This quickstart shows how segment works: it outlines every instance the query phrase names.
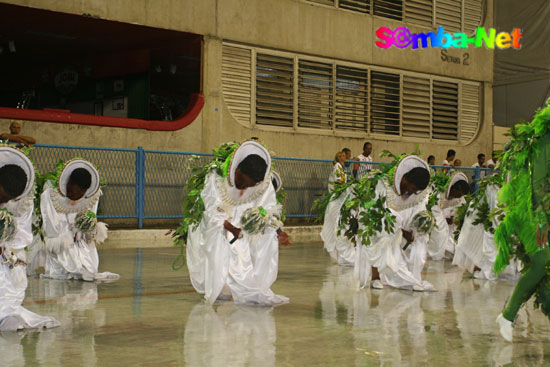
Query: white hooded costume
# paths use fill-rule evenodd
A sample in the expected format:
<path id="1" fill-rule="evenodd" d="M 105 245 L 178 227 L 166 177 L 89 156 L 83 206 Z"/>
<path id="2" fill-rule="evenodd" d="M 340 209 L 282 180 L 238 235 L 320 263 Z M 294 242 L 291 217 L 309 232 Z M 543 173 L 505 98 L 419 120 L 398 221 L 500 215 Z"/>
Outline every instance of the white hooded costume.
<path id="1" fill-rule="evenodd" d="M 12 214 L 15 224 L 15 234 L 7 238 L 3 237 L 0 241 L 1 255 L 0 260 L 0 331 L 12 331 L 27 328 L 49 328 L 59 326 L 59 322 L 53 318 L 36 314 L 21 306 L 24 299 L 27 286 L 26 263 L 26 255 L 25 248 L 32 242 L 32 218 L 34 203 L 33 197 L 35 172 L 32 164 L 25 154 L 11 147 L 0 147 L 0 167 L 11 164 L 21 167 L 27 176 L 27 182 L 24 192 L 14 199 L 0 205 L 0 209 L 5 209 Z"/>
<path id="2" fill-rule="evenodd" d="M 365 246 L 358 242 L 355 261 L 355 275 L 359 280 L 362 288 L 367 284 L 371 276 L 371 267 L 376 267 L 380 275 L 380 281 L 385 286 L 404 289 L 410 289 L 418 291 L 430 291 L 435 290 L 432 284 L 422 280 L 421 273 L 426 261 L 427 249 L 427 235 L 417 232 L 414 221 L 416 215 L 426 211 L 426 205 L 428 201 L 429 186 L 419 193 L 415 193 L 405 200 L 401 195 L 400 184 L 405 174 L 418 167 L 425 168 L 429 174 L 430 169 L 426 162 L 417 156 L 411 155 L 403 158 L 396 168 L 391 187 L 385 179 L 380 179 L 376 187 L 376 195 L 375 200 L 381 197 L 386 197 L 385 205 L 396 218 L 393 234 L 386 232 L 384 228 L 373 237 L 370 245 Z M 405 248 L 406 242 L 402 234 L 402 230 L 413 232 L 414 241 Z"/>
<path id="3" fill-rule="evenodd" d="M 100 177 L 96 168 L 90 163 L 81 159 L 74 159 L 66 163 L 60 174 L 56 188 L 51 180 L 44 185 L 40 203 L 43 222 L 44 243 L 35 240 L 31 252 L 33 260 L 32 268 L 36 269 L 40 265 L 44 265 L 45 271 L 40 277 L 59 279 L 81 279 L 86 281 L 101 280 L 114 280 L 119 278 L 118 274 L 107 272 L 99 273 L 99 259 L 96 245 L 104 242 L 107 238 L 107 227 L 105 223 L 97 222 L 95 229 L 84 234 L 76 225 L 77 216 L 90 212 L 97 213 L 99 199 L 102 194 L 100 187 Z M 73 201 L 68 198 L 66 192 L 67 184 L 73 171 L 79 168 L 87 169 L 91 176 L 91 185 L 80 200 Z M 40 256 L 41 252 L 46 256 Z"/>
<path id="4" fill-rule="evenodd" d="M 428 250 L 430 257 L 434 260 L 442 260 L 446 251 L 453 254 L 455 253 L 455 242 L 454 238 L 455 224 L 447 224 L 447 218 L 453 218 L 456 216 L 458 207 L 465 203 L 464 197 L 451 199 L 450 192 L 453 185 L 460 181 L 464 181 L 468 184 L 468 178 L 463 172 L 457 172 L 451 177 L 446 191 L 441 193 L 437 204 L 432 207 L 432 211 L 436 219 L 436 225 L 431 232 L 428 244 Z"/>
<path id="5" fill-rule="evenodd" d="M 199 294 L 204 294 L 208 304 L 213 304 L 218 298 L 223 299 L 231 296 L 236 304 L 248 304 L 271 305 L 287 302 L 288 298 L 277 295 L 270 289 L 277 277 L 278 267 L 278 250 L 277 225 L 268 225 L 261 233 L 251 234 L 242 229 L 240 238 L 232 243 L 233 235 L 224 228 L 224 221 L 229 221 L 235 228 L 241 228 L 241 218 L 246 209 L 262 207 L 271 216 L 278 215 L 280 211 L 272 182 L 270 153 L 257 141 L 244 141 L 234 151 L 226 178 L 213 171 L 207 175 L 201 195 L 205 208 L 202 220 L 196 228 L 191 228 L 188 235 L 186 247 L 186 258 L 192 284 Z M 259 155 L 267 164 L 264 179 L 255 186 L 241 191 L 235 187 L 235 173 L 240 163 L 251 154 Z"/>

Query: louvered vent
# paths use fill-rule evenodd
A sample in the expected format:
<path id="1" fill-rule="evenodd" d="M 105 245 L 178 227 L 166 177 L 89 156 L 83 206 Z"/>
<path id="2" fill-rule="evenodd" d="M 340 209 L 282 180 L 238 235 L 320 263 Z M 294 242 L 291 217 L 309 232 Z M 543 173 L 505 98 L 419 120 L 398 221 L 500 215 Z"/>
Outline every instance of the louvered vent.
<path id="1" fill-rule="evenodd" d="M 430 80 L 428 79 L 409 76 L 405 75 L 403 78 L 403 100 L 402 107 L 403 111 L 402 136 L 407 137 L 430 138 Z"/>
<path id="2" fill-rule="evenodd" d="M 464 32 L 470 35 L 474 34 L 478 26 L 481 26 L 483 15 L 483 5 L 482 0 L 464 0 L 463 28 Z"/>
<path id="3" fill-rule="evenodd" d="M 258 53 L 256 61 L 256 124 L 292 127 L 293 123 L 294 85 L 293 87 L 294 71 L 294 60 L 290 58 L 276 56 Z"/>
<path id="4" fill-rule="evenodd" d="M 402 20 L 403 18 L 403 7 L 402 0 L 374 0 L 373 7 L 373 15 L 379 16 L 391 19 Z"/>
<path id="5" fill-rule="evenodd" d="M 222 87 L 224 100 L 231 114 L 240 122 L 246 124 L 250 124 L 251 114 L 251 50 L 224 45 L 222 48 Z"/>
<path id="6" fill-rule="evenodd" d="M 335 0 L 309 0 L 307 1 L 320 4 L 329 5 L 333 5 L 335 4 Z"/>
<path id="7" fill-rule="evenodd" d="M 340 8 L 354 11 L 364 13 L 370 13 L 370 8 L 371 0 L 340 0 L 339 2 L 339 6 Z"/>
<path id="8" fill-rule="evenodd" d="M 435 139 L 454 140 L 458 140 L 458 84 L 456 83 L 439 81 L 434 80 L 432 90 L 432 137 Z"/>
<path id="9" fill-rule="evenodd" d="M 336 101 L 335 105 L 336 115 L 336 129 L 356 130 L 367 132 L 368 116 L 368 71 L 363 69 L 353 68 L 345 66 L 337 66 L 336 83 Z"/>
<path id="10" fill-rule="evenodd" d="M 371 100 L 370 104 L 371 108 L 371 115 L 370 132 L 377 133 L 393 135 L 399 135 L 400 125 L 400 76 L 397 74 L 387 73 L 376 71 L 371 71 L 370 87 Z"/>
<path id="11" fill-rule="evenodd" d="M 462 5 L 461 1 L 455 0 L 438 0 L 435 2 L 436 10 L 436 26 L 443 26 L 445 31 L 449 33 L 456 32 L 460 32 L 461 28 L 462 20 L 461 22 Z"/>
<path id="12" fill-rule="evenodd" d="M 461 88 L 461 97 L 460 120 L 460 142 L 466 144 L 472 141 L 476 136 L 480 126 L 481 118 L 481 88 L 479 84 L 475 85 L 462 83 Z"/>
<path id="13" fill-rule="evenodd" d="M 304 127 L 330 129 L 332 127 L 333 107 L 333 68 L 332 64 L 323 63 L 306 60 L 300 60 L 298 70 L 299 74 L 298 95 L 298 126 Z"/>
<path id="14" fill-rule="evenodd" d="M 428 27 L 432 27 L 433 21 L 433 0 L 405 0 L 405 22 L 409 23 Z"/>

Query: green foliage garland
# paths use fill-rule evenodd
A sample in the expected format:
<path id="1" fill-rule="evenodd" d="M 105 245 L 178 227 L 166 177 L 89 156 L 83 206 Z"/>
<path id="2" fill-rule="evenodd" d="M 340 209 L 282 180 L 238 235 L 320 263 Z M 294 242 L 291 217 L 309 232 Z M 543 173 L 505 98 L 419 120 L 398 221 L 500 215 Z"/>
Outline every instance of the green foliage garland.
<path id="1" fill-rule="evenodd" d="M 495 273 L 502 271 L 508 264 L 512 256 L 522 260 L 524 267 L 524 273 L 530 266 L 529 256 L 534 254 L 540 250 L 536 237 L 537 229 L 544 229 L 549 224 L 550 210 L 550 180 L 547 175 L 544 183 L 538 188 L 532 188 L 532 174 L 531 159 L 537 153 L 540 146 L 540 138 L 550 133 L 550 98 L 546 103 L 546 107 L 537 111 L 531 122 L 518 124 L 512 127 L 507 135 L 511 137 L 504 147 L 504 152 L 497 167 L 503 171 L 503 177 L 509 177 L 509 181 L 500 190 L 498 200 L 502 213 L 498 214 L 502 220 L 495 232 L 495 241 L 499 251 L 495 264 Z M 550 268 L 547 267 L 545 276 L 535 291 L 535 308 L 540 307 L 546 316 L 550 318 Z M 532 201 L 533 189 L 541 199 L 535 208 Z"/>

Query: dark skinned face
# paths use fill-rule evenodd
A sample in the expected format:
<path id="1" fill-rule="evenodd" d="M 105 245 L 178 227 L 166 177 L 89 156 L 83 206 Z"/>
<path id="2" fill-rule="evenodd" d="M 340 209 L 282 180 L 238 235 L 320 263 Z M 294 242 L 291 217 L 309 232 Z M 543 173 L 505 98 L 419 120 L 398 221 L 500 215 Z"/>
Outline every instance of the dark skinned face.
<path id="1" fill-rule="evenodd" d="M 250 178 L 250 177 L 245 174 L 242 173 L 238 167 L 235 172 L 235 184 L 236 188 L 240 190 L 244 190 L 247 188 L 251 187 L 256 186 L 256 182 Z"/>
<path id="2" fill-rule="evenodd" d="M 367 144 L 364 149 L 364 154 L 365 156 L 369 156 L 372 152 L 372 144 Z"/>
<path id="3" fill-rule="evenodd" d="M 449 199 L 457 199 L 465 195 L 465 193 L 464 193 L 459 189 L 452 187 L 449 193 Z"/>
<path id="4" fill-rule="evenodd" d="M 11 200 L 15 198 L 6 193 L 3 187 L 3 186 L 0 185 L 0 204 L 2 204 L 6 203 Z"/>
<path id="5" fill-rule="evenodd" d="M 419 190 L 414 183 L 410 182 L 404 177 L 403 177 L 400 184 L 400 188 L 401 196 L 403 200 L 407 200 L 408 198 L 414 194 L 421 190 Z"/>
<path id="6" fill-rule="evenodd" d="M 78 200 L 83 197 L 87 190 L 88 189 L 83 189 L 78 186 L 78 185 L 71 183 L 67 183 L 66 190 L 68 199 L 75 201 Z"/>

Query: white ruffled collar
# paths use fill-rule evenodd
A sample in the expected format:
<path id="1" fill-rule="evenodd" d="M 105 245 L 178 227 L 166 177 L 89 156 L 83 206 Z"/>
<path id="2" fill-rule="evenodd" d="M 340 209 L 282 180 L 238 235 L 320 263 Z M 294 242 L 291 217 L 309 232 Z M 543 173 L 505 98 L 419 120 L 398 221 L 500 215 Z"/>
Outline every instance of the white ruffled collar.
<path id="1" fill-rule="evenodd" d="M 220 193 L 222 201 L 226 204 L 234 206 L 245 204 L 253 201 L 262 196 L 272 183 L 270 179 L 264 179 L 261 183 L 256 186 L 245 189 L 241 197 L 239 190 L 229 184 L 228 180 L 224 180 L 222 176 L 217 176 L 217 183 Z"/>
<path id="2" fill-rule="evenodd" d="M 92 209 L 96 204 L 102 194 L 101 189 L 97 190 L 95 194 L 88 198 L 82 198 L 76 201 L 77 202 L 71 200 L 67 197 L 61 194 L 59 190 L 52 185 L 51 181 L 46 182 L 46 188 L 50 188 L 50 196 L 54 207 L 56 211 L 62 213 L 66 214 L 73 213 L 77 213 L 83 211 L 88 211 Z"/>
<path id="3" fill-rule="evenodd" d="M 396 192 L 394 188 L 387 183 L 385 179 L 383 181 L 386 188 L 386 201 L 388 207 L 394 210 L 402 210 L 411 208 L 417 205 L 426 199 L 429 191 L 426 187 L 420 194 L 414 194 L 410 196 L 407 200 L 403 200 L 403 198 Z"/>

